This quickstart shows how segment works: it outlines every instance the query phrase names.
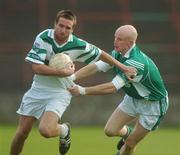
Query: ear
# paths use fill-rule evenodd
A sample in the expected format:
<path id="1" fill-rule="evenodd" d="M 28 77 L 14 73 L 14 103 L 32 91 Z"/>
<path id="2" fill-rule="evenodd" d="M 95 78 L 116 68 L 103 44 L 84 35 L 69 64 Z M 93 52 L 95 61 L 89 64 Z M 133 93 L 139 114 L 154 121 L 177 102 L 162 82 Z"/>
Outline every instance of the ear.
<path id="1" fill-rule="evenodd" d="M 132 45 L 134 44 L 134 41 L 130 40 L 129 40 L 128 44 L 129 48 L 133 46 Z"/>
<path id="2" fill-rule="evenodd" d="M 73 34 L 75 27 L 75 25 L 74 24 L 71 31 Z"/>

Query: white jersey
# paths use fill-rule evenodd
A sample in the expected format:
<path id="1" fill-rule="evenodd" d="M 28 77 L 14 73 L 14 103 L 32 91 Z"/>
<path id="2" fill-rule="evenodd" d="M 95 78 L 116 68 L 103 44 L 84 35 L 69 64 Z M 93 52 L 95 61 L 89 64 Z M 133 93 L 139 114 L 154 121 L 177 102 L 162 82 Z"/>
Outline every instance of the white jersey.
<path id="1" fill-rule="evenodd" d="M 86 63 L 87 64 L 94 62 L 98 60 L 100 56 L 102 51 L 101 50 L 95 46 L 83 40 L 78 38 L 74 35 L 70 34 L 68 41 L 62 45 L 60 45 L 55 41 L 54 36 L 54 30 L 52 29 L 48 29 L 37 35 L 37 36 L 34 43 L 32 48 L 27 55 L 25 59 L 27 61 L 32 62 L 30 63 L 46 64 L 48 65 L 50 58 L 55 54 L 59 53 L 63 53 L 68 54 L 73 61 L 77 61 Z M 34 88 L 52 91 L 53 92 L 66 91 L 65 89 L 74 83 L 67 78 L 61 78 L 53 76 L 47 76 L 39 75 L 35 74 L 32 86 L 32 88 Z"/>

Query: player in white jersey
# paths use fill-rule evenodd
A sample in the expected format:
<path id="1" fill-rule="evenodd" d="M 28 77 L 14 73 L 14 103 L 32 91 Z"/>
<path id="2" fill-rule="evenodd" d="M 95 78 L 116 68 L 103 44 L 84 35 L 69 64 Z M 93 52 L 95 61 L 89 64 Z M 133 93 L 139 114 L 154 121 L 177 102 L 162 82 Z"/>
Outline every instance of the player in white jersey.
<path id="1" fill-rule="evenodd" d="M 115 33 L 114 44 L 114 49 L 111 54 L 119 61 L 126 65 L 132 66 L 137 69 L 137 75 L 131 80 L 121 71 L 118 68 L 114 67 L 115 75 L 116 75 L 111 82 L 106 83 L 90 87 L 82 87 L 77 85 L 69 89 L 73 95 L 93 95 L 114 93 L 115 92 L 122 88 L 126 94 L 123 101 L 119 105 L 113 113 L 109 119 L 105 127 L 105 132 L 107 136 L 118 136 L 122 137 L 118 143 L 117 146 L 118 151 L 116 155 L 132 155 L 138 142 L 142 140 L 149 132 L 156 129 L 164 116 L 168 108 L 168 95 L 161 77 L 158 69 L 152 60 L 146 55 L 136 46 L 137 32 L 133 26 L 129 25 L 125 25 L 118 28 Z M 78 80 L 91 75 L 98 71 L 102 71 L 105 72 L 111 68 L 112 68 L 109 64 L 99 61 L 94 64 L 91 64 L 83 68 L 78 71 L 72 76 L 74 80 Z M 131 128 L 126 124 L 135 119 L 137 120 L 134 129 Z"/>
<path id="2" fill-rule="evenodd" d="M 17 113 L 20 114 L 19 123 L 15 136 L 12 142 L 11 147 L 10 155 L 19 155 L 22 151 L 24 143 L 29 134 L 34 123 L 39 119 L 39 131 L 41 135 L 47 138 L 53 137 L 60 136 L 60 140 L 59 151 L 62 155 L 66 154 L 70 147 L 71 142 L 70 139 L 70 127 L 68 123 L 61 124 L 57 123 L 60 121 L 62 115 L 70 103 L 71 95 L 67 89 L 72 83 L 69 78 L 63 78 L 72 74 L 73 74 L 75 69 L 73 63 L 65 68 L 60 70 L 54 69 L 48 66 L 48 62 L 53 55 L 59 53 L 64 53 L 68 54 L 73 61 L 78 61 L 83 62 L 87 64 L 94 62 L 100 59 L 118 67 L 122 69 L 123 72 L 133 74 L 136 72 L 136 69 L 131 67 L 127 67 L 116 60 L 105 52 L 93 45 L 83 40 L 78 38 L 74 35 L 72 33 L 76 24 L 76 17 L 71 11 L 67 10 L 63 10 L 58 12 L 54 24 L 54 29 L 48 29 L 38 34 L 36 38 L 32 48 L 26 56 L 25 60 L 31 63 L 33 70 L 35 74 L 31 88 L 27 91 L 23 97 L 22 102 L 19 109 L 18 109 Z"/>

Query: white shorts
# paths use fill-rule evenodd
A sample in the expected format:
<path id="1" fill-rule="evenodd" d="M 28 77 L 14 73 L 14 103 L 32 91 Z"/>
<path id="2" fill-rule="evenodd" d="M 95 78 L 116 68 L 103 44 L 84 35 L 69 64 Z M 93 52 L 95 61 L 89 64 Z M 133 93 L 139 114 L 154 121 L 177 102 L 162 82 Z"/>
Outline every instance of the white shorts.
<path id="1" fill-rule="evenodd" d="M 119 105 L 118 107 L 124 112 L 133 117 L 137 117 L 139 118 L 139 122 L 145 129 L 150 130 L 155 130 L 158 126 L 163 118 L 168 108 L 169 103 L 168 102 L 168 97 L 164 98 L 159 101 L 149 101 L 142 99 L 136 99 L 131 97 L 127 95 L 126 94 L 123 100 Z"/>
<path id="2" fill-rule="evenodd" d="M 42 90 L 33 89 L 31 88 L 23 97 L 21 104 L 18 110 L 17 111 L 18 114 L 28 116 L 32 116 L 38 119 L 40 118 L 45 111 L 51 111 L 57 114 L 60 119 L 62 115 L 68 106 L 69 106 L 72 96 L 68 91 L 64 90 L 63 90 L 59 92 L 54 92 Z"/>

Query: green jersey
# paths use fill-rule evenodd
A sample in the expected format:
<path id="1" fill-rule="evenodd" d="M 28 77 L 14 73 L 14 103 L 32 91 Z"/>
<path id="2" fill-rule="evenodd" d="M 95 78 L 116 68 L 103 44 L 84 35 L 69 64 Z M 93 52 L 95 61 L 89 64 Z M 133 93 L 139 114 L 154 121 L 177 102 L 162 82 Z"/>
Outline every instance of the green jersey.
<path id="1" fill-rule="evenodd" d="M 112 56 L 119 61 L 124 64 L 128 66 L 132 66 L 136 68 L 137 70 L 137 74 L 135 78 L 134 78 L 132 82 L 129 81 L 122 71 L 121 72 L 118 68 L 114 67 L 115 74 L 119 74 L 125 81 L 125 85 L 123 86 L 123 90 L 130 96 L 139 99 L 144 99 L 148 100 L 153 101 L 159 100 L 167 96 L 167 92 L 164 84 L 159 71 L 157 67 L 153 61 L 146 55 L 136 46 L 135 46 L 123 56 L 120 52 L 112 51 Z"/>

